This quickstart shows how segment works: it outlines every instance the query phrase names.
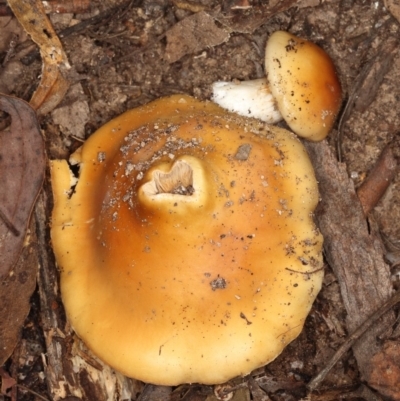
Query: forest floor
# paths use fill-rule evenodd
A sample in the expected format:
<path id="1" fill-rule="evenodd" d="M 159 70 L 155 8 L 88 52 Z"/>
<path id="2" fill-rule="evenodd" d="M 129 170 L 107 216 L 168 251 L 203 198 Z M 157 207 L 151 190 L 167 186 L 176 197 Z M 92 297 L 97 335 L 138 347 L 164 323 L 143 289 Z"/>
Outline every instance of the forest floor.
<path id="1" fill-rule="evenodd" d="M 216 81 L 246 80 L 264 77 L 264 50 L 267 39 L 274 31 L 284 30 L 316 43 L 330 55 L 337 69 L 343 90 L 343 105 L 338 120 L 327 141 L 329 148 L 348 179 L 347 186 L 357 188 L 365 179 L 385 147 L 393 142 L 400 128 L 400 90 L 399 23 L 400 9 L 395 2 L 352 0 L 272 0 L 267 4 L 260 0 L 134 0 L 126 2 L 92 0 L 82 12 L 50 13 L 49 17 L 60 38 L 71 67 L 68 78 L 71 85 L 62 102 L 38 120 L 45 138 L 47 159 L 67 159 L 96 129 L 123 112 L 164 96 L 181 93 L 188 94 L 202 100 L 211 98 L 211 84 Z M 324 283 L 300 336 L 288 346 L 275 361 L 253 373 L 250 380 L 238 379 L 232 383 L 238 388 L 235 400 L 295 401 L 308 397 L 312 400 L 400 400 L 400 390 L 392 383 L 379 384 L 361 362 L 366 360 L 349 350 L 338 360 L 316 392 L 309 394 L 306 385 L 326 364 L 352 331 L 341 277 L 331 266 L 329 254 L 326 261 Z M 93 376 L 84 382 L 81 374 L 75 369 L 76 378 L 66 380 L 65 392 L 56 389 L 49 378 L 50 362 L 46 358 L 50 341 L 45 308 L 43 280 L 40 275 L 30 301 L 30 311 L 23 325 L 22 331 L 3 367 L 0 400 L 77 400 L 135 399 L 146 400 L 212 400 L 212 388 L 208 386 L 188 385 L 172 388 L 161 388 L 119 378 L 119 388 L 110 396 L 95 389 Z M 0 16 L 0 92 L 29 101 L 39 82 L 43 62 L 36 48 L 13 15 Z M 390 280 L 383 298 L 388 298 L 398 286 L 396 273 L 400 254 L 400 177 L 396 173 L 387 190 L 373 211 L 364 219 L 365 225 L 383 244 L 379 256 Z M 35 219 L 46 218 L 38 238 L 49 254 L 47 263 L 57 284 L 57 271 L 49 245 L 48 225 L 51 206 L 51 189 L 47 176 L 42 197 L 43 212 L 36 212 Z M 384 350 L 389 344 L 396 348 L 390 363 L 400 379 L 400 336 L 394 308 L 391 323 L 382 326 L 378 337 Z M 71 349 L 77 340 L 67 326 L 57 288 L 51 308 L 57 313 L 57 334 Z M 7 372 L 13 380 L 6 386 Z M 362 297 L 375 297 L 364 290 Z M 346 232 L 346 221 L 342 221 L 342 229 Z M 321 189 L 321 199 L 328 195 Z M 380 364 L 376 358 L 370 364 Z"/>

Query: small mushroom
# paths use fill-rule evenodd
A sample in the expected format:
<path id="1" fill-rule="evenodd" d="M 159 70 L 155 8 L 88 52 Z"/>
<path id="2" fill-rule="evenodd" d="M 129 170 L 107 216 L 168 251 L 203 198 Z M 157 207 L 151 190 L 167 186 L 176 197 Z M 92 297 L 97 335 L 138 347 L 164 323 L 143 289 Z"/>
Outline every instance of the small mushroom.
<path id="1" fill-rule="evenodd" d="M 51 175 L 54 199 L 51 228 L 52 245 L 61 274 L 61 292 L 68 319 L 77 334 L 98 357 L 125 375 L 147 382 L 164 385 L 198 382 L 208 384 L 222 383 L 236 376 L 244 375 L 276 358 L 287 344 L 298 336 L 322 282 L 322 238 L 312 219 L 312 213 L 318 201 L 317 183 L 307 153 L 295 135 L 283 129 L 230 113 L 211 102 L 201 102 L 185 95 L 175 95 L 126 112 L 103 126 L 71 157 L 70 163 L 79 165 L 79 175 L 75 178 L 66 159 L 51 162 Z"/>
<path id="2" fill-rule="evenodd" d="M 221 106 L 240 115 L 257 118 L 272 124 L 284 119 L 290 128 L 298 135 L 312 141 L 319 141 L 325 138 L 331 129 L 339 111 L 341 100 L 341 88 L 335 68 L 329 56 L 319 47 L 315 44 L 283 31 L 277 31 L 271 35 L 266 45 L 265 62 L 266 78 L 240 82 L 217 82 L 213 84 L 213 100 Z"/>

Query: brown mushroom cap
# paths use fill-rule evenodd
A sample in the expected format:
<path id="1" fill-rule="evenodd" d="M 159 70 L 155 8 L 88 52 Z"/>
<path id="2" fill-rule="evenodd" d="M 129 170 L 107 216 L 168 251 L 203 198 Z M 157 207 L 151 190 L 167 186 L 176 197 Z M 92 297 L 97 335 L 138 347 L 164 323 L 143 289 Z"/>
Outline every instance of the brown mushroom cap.
<path id="1" fill-rule="evenodd" d="M 322 276 L 321 237 L 312 220 L 312 213 L 318 201 L 317 185 L 309 158 L 299 140 L 287 131 L 234 115 L 209 102 L 200 102 L 183 94 L 158 100 L 123 114 L 100 128 L 71 159 L 79 164 L 80 172 L 77 185 L 66 161 L 53 161 L 51 167 L 54 200 L 51 233 L 54 250 L 61 273 L 61 292 L 68 318 L 76 332 L 97 356 L 127 376 L 156 384 L 173 385 L 189 382 L 221 383 L 237 375 L 243 375 L 273 360 L 301 331 L 306 317 L 321 286 Z"/>
<path id="2" fill-rule="evenodd" d="M 318 141 L 324 139 L 332 127 L 340 108 L 342 91 L 335 68 L 332 61 L 325 51 L 315 44 L 283 31 L 277 31 L 272 34 L 267 42 L 265 64 L 270 89 L 278 105 L 278 109 L 291 129 L 300 136 L 313 141 Z"/>

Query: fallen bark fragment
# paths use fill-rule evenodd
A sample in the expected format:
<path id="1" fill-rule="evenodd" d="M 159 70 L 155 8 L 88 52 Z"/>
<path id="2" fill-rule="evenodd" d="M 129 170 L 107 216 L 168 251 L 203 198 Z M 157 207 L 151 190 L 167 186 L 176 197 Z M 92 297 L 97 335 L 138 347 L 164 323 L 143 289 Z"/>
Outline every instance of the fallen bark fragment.
<path id="1" fill-rule="evenodd" d="M 390 298 L 393 291 L 391 282 L 389 266 L 383 261 L 384 248 L 379 236 L 378 231 L 373 221 L 367 222 L 360 202 L 356 194 L 353 183 L 349 178 L 344 164 L 339 164 L 325 141 L 317 143 L 307 143 L 306 146 L 314 165 L 322 199 L 316 213 L 316 219 L 324 238 L 324 247 L 327 260 L 338 279 L 343 300 L 347 313 L 346 323 L 348 332 L 354 332 L 361 324 Z M 363 379 L 370 383 L 373 370 L 372 361 L 375 355 L 381 351 L 381 342 L 377 337 L 394 324 L 394 316 L 393 312 L 388 312 L 368 331 L 354 344 L 353 349 Z"/>

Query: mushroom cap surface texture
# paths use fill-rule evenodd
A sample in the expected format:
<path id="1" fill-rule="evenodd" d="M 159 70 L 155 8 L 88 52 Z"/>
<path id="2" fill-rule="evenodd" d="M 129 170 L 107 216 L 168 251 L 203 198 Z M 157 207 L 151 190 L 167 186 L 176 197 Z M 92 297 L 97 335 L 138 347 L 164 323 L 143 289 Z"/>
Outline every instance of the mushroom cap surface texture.
<path id="1" fill-rule="evenodd" d="M 270 89 L 278 105 L 278 109 L 291 129 L 300 136 L 312 141 L 319 141 L 326 137 L 333 125 L 340 108 L 342 97 L 341 86 L 335 68 L 331 59 L 325 51 L 315 44 L 283 31 L 277 31 L 272 34 L 267 42 L 265 56 L 265 67 Z"/>
<path id="2" fill-rule="evenodd" d="M 147 382 L 164 385 L 198 382 L 206 384 L 222 383 L 238 375 L 244 375 L 276 358 L 287 344 L 298 336 L 322 282 L 322 238 L 312 219 L 312 213 L 318 201 L 317 183 L 307 153 L 295 135 L 285 130 L 232 114 L 210 102 L 201 102 L 184 95 L 174 95 L 126 112 L 103 126 L 71 157 L 70 162 L 79 164 L 79 178 L 74 177 L 66 160 L 52 160 L 51 173 L 54 197 L 51 232 L 52 243 L 61 275 L 61 292 L 68 319 L 77 334 L 98 357 L 125 375 Z"/>

